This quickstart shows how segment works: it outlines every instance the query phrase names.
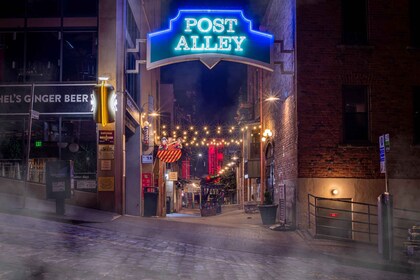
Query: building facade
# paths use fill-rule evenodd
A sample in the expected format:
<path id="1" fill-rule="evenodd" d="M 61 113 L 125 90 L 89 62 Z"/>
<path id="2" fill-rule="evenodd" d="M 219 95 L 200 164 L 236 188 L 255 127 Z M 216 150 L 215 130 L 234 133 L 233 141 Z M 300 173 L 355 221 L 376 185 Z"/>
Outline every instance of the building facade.
<path id="1" fill-rule="evenodd" d="M 159 89 L 160 79 L 159 70 L 147 71 L 141 61 L 145 59 L 146 49 L 142 39 L 146 39 L 146 34 L 160 27 L 160 1 L 92 0 L 82 1 L 55 0 L 51 1 L 19 1 L 1 4 L 0 25 L 0 49 L 1 159 L 1 192 L 42 198 L 46 198 L 47 179 L 46 165 L 57 160 L 70 161 L 73 170 L 70 203 L 124 214 L 141 215 L 143 210 L 142 173 L 153 173 L 153 164 L 141 163 L 142 155 L 152 155 L 159 122 L 150 117 L 150 113 L 159 109 Z M 91 98 L 95 88 L 100 82 L 100 77 L 107 77 L 106 83 L 116 97 L 114 105 L 115 121 L 96 123 L 93 118 Z M 149 124 L 150 140 L 147 144 L 141 141 L 142 132 L 146 119 Z M 154 178 L 150 181 L 155 184 Z"/>
<path id="2" fill-rule="evenodd" d="M 261 131 L 272 129 L 273 135 L 263 146 L 266 171 L 270 163 L 274 165 L 274 187 L 286 192 L 286 218 L 298 227 L 308 227 L 308 194 L 320 197 L 346 199 L 352 201 L 376 204 L 378 196 L 386 191 L 385 174 L 380 170 L 379 137 L 388 133 L 390 138 L 390 150 L 386 154 L 386 166 L 389 192 L 394 196 L 394 208 L 419 209 L 415 199 L 420 195 L 420 181 L 419 119 L 418 115 L 420 63 L 419 42 L 420 35 L 418 27 L 420 10 L 418 1 L 371 1 L 367 0 L 317 1 L 271 1 L 261 27 L 275 36 L 274 59 L 275 68 L 273 73 L 263 73 L 251 68 L 248 75 L 248 84 L 257 90 L 249 92 L 262 103 Z M 276 103 L 264 102 L 266 96 L 275 94 L 279 99 Z M 265 184 L 270 187 L 266 176 Z"/>

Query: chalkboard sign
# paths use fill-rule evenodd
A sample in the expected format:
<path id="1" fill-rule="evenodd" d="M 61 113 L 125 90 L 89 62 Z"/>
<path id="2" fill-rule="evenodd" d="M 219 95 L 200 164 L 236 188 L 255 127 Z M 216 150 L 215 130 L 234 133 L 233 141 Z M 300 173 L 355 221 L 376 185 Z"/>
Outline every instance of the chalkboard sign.
<path id="1" fill-rule="evenodd" d="M 46 161 L 46 195 L 47 199 L 65 199 L 71 197 L 71 161 L 58 160 L 56 161 Z"/>

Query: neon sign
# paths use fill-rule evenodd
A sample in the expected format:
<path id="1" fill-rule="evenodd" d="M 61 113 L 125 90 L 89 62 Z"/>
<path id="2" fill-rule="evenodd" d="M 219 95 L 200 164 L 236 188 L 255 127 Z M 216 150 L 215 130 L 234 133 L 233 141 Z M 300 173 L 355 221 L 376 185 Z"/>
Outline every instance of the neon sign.
<path id="1" fill-rule="evenodd" d="M 193 60 L 200 60 L 210 69 L 214 67 L 220 60 L 224 60 L 238 62 L 252 65 L 272 71 L 271 52 L 273 41 L 273 36 L 269 34 L 253 30 L 251 21 L 246 18 L 241 10 L 179 10 L 178 14 L 175 18 L 170 20 L 169 29 L 164 30 L 148 34 L 147 45 L 147 69 L 151 69 L 162 66 L 174 63 Z"/>

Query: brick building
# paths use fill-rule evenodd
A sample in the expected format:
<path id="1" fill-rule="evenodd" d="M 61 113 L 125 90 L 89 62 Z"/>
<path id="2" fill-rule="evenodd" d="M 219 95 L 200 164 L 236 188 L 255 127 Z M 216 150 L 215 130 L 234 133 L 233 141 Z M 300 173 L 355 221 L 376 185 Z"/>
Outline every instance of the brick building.
<path id="1" fill-rule="evenodd" d="M 299 227 L 306 227 L 308 223 L 308 193 L 319 197 L 348 199 L 354 201 L 376 204 L 377 197 L 385 191 L 385 175 L 381 173 L 378 140 L 379 136 L 389 132 L 391 146 L 390 151 L 386 154 L 389 190 L 394 196 L 394 207 L 415 209 L 419 207 L 415 200 L 420 194 L 420 124 L 419 120 L 420 96 L 420 36 L 419 27 L 420 5 L 416 0 L 390 1 L 347 0 L 338 1 L 325 0 L 274 0 L 269 3 L 261 28 L 275 36 L 274 57 L 275 68 L 273 73 L 249 67 L 248 76 L 248 95 L 245 104 L 255 100 L 254 120 L 262 123 L 261 132 L 269 128 L 274 134 L 263 145 L 265 161 L 265 184 L 279 198 L 279 191 L 285 189 L 286 201 L 286 219 Z M 264 101 L 270 94 L 281 98 L 275 103 Z M 262 99 L 262 115 L 260 119 L 258 108 Z M 332 194 L 333 189 L 337 190 L 338 194 Z M 274 178 L 270 178 L 270 169 Z"/>

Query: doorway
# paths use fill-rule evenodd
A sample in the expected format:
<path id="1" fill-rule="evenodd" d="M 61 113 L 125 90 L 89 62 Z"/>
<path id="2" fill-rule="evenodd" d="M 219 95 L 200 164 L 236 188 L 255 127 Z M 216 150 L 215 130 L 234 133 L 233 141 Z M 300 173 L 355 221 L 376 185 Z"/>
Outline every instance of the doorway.
<path id="1" fill-rule="evenodd" d="M 352 239 L 352 220 L 351 199 L 338 199 L 316 198 L 316 235 L 320 235 L 344 239 Z"/>

